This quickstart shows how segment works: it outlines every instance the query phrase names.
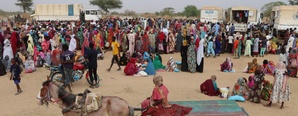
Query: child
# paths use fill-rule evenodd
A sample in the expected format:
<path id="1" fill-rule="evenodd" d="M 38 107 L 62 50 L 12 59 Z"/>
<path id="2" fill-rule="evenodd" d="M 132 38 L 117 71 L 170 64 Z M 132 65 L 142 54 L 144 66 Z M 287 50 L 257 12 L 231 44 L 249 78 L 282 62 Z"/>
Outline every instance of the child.
<path id="1" fill-rule="evenodd" d="M 211 52 L 213 57 L 215 58 L 215 54 L 213 46 L 214 46 L 213 39 L 210 39 L 208 43 L 208 47 L 207 56 L 208 58 L 210 56 L 210 52 Z"/>
<path id="2" fill-rule="evenodd" d="M 107 71 L 110 71 L 114 63 L 115 60 L 119 68 L 116 70 L 119 71 L 121 70 L 120 64 L 118 58 L 119 55 L 120 57 L 119 46 L 118 42 L 114 41 L 117 39 L 114 37 L 112 39 L 112 48 L 113 56 L 111 62 L 111 64 L 108 70 L 107 68 Z"/>
<path id="3" fill-rule="evenodd" d="M 249 89 L 253 89 L 254 85 L 254 76 L 252 75 L 250 75 L 248 79 L 247 86 L 248 84 Z"/>
<path id="4" fill-rule="evenodd" d="M 17 93 L 14 95 L 19 95 L 22 91 L 19 85 L 19 84 L 21 80 L 20 76 L 21 70 L 20 66 L 16 63 L 15 59 L 13 58 L 11 61 L 12 64 L 10 69 L 11 75 L 10 80 L 14 80 L 14 82 L 16 85 L 17 89 Z"/>

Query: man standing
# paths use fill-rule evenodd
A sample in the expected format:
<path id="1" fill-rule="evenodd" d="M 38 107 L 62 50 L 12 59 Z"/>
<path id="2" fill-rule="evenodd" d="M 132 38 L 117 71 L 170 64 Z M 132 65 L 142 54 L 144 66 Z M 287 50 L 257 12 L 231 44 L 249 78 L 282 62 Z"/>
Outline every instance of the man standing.
<path id="1" fill-rule="evenodd" d="M 118 42 L 114 41 L 117 39 L 114 37 L 112 39 L 112 43 L 111 47 L 112 45 L 112 50 L 113 56 L 111 62 L 111 64 L 108 70 L 107 68 L 107 71 L 110 71 L 114 63 L 115 60 L 119 68 L 116 70 L 118 71 L 122 70 L 121 69 L 118 57 L 119 55 L 120 57 L 119 46 Z"/>
<path id="2" fill-rule="evenodd" d="M 62 64 L 63 68 L 64 76 L 64 83 L 65 87 L 68 86 L 69 90 L 69 92 L 72 92 L 70 85 L 73 71 L 73 63 L 75 60 L 75 54 L 72 52 L 68 50 L 68 46 L 67 44 L 63 44 L 62 47 L 63 52 L 62 52 L 61 56 L 61 60 L 60 60 Z"/>
<path id="3" fill-rule="evenodd" d="M 92 84 L 91 84 L 90 88 L 94 88 L 94 87 L 98 88 L 100 86 L 96 83 L 98 79 L 97 74 L 97 52 L 94 48 L 94 47 L 93 43 L 89 43 L 90 50 L 89 51 L 87 55 L 88 61 L 89 74 L 90 78 Z M 95 85 L 94 83 L 95 80 Z"/>

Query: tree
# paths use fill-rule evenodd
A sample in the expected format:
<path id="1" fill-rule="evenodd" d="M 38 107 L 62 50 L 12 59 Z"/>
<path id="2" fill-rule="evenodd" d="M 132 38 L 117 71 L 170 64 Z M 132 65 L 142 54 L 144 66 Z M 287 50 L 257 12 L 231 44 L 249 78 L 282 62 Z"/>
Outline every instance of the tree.
<path id="1" fill-rule="evenodd" d="M 155 12 L 155 15 L 158 16 L 160 15 L 160 12 Z"/>
<path id="2" fill-rule="evenodd" d="M 109 14 L 114 15 L 119 15 L 121 14 L 115 11 L 114 11 Z"/>
<path id="3" fill-rule="evenodd" d="M 271 2 L 266 4 L 262 6 L 261 10 L 263 14 L 263 17 L 270 17 L 272 10 L 272 9 L 274 6 L 278 6 L 287 5 L 286 3 L 279 1 L 275 2 Z"/>
<path id="4" fill-rule="evenodd" d="M 31 10 L 31 7 L 33 4 L 32 0 L 17 0 L 17 4 L 16 2 L 15 5 L 20 6 L 22 9 L 24 14 L 25 13 L 27 12 L 25 11 L 31 12 L 32 8 Z"/>
<path id="5" fill-rule="evenodd" d="M 189 5 L 185 7 L 183 13 L 186 17 L 195 17 L 199 16 L 200 13 L 196 6 L 192 5 Z"/>
<path id="6" fill-rule="evenodd" d="M 90 4 L 93 5 L 98 6 L 102 12 L 103 12 L 106 14 L 107 12 L 108 14 L 111 9 L 118 9 L 122 8 L 122 1 L 120 0 L 90 0 Z"/>
<path id="7" fill-rule="evenodd" d="M 174 8 L 170 7 L 166 7 L 168 8 L 164 8 L 160 13 L 161 16 L 165 16 L 166 15 L 171 16 L 175 15 L 173 14 L 175 13 Z"/>
<path id="8" fill-rule="evenodd" d="M 124 15 L 129 16 L 136 16 L 137 15 L 135 11 L 129 10 L 128 9 L 124 11 Z"/>
<path id="9" fill-rule="evenodd" d="M 185 16 L 184 12 L 177 12 L 176 15 L 179 16 Z"/>
<path id="10" fill-rule="evenodd" d="M 290 5 L 298 5 L 298 0 L 289 0 Z"/>

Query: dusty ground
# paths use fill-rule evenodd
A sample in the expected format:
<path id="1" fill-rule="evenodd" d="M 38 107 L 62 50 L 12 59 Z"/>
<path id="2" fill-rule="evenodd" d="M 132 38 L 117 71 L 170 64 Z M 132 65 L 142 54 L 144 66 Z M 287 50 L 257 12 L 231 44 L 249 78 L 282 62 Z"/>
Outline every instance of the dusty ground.
<path id="1" fill-rule="evenodd" d="M 169 96 L 169 100 L 173 101 L 194 100 L 221 100 L 224 98 L 206 96 L 200 93 L 199 88 L 200 84 L 214 74 L 217 76 L 217 82 L 219 87 L 225 87 L 229 86 L 232 88 L 234 84 L 239 77 L 248 77 L 248 74 L 242 73 L 248 62 L 249 62 L 253 59 L 251 58 L 232 59 L 236 73 L 224 73 L 219 71 L 219 66 L 226 58 L 232 56 L 229 54 L 224 54 L 217 58 L 205 58 L 205 65 L 204 73 L 194 73 L 194 74 L 182 72 L 159 72 L 158 74 L 164 76 L 164 83 L 168 88 L 170 92 Z M 13 82 L 9 80 L 9 75 L 7 75 L 0 77 L 0 86 L 1 95 L 0 103 L 1 111 L 0 116 L 57 116 L 61 115 L 61 109 L 51 103 L 47 109 L 45 106 L 38 106 L 36 103 L 36 97 L 43 81 L 45 81 L 49 71 L 43 68 L 39 68 L 37 71 L 31 74 L 23 74 L 22 81 L 20 85 L 24 92 L 17 96 L 15 96 L 16 88 Z M 105 71 L 110 64 L 111 52 L 108 52 L 104 60 L 98 61 L 99 68 L 98 69 L 98 73 L 102 79 L 101 86 L 97 89 L 92 89 L 93 92 L 101 92 L 103 95 L 118 96 L 126 100 L 134 107 L 140 107 L 140 103 L 151 94 L 151 92 L 154 86 L 152 82 L 152 76 L 146 77 L 129 77 L 124 75 L 123 71 L 124 67 L 122 67 L 122 71 L 116 71 L 117 69 L 115 64 L 110 73 Z M 252 103 L 248 101 L 243 103 L 239 102 L 237 103 L 242 107 L 244 107 L 247 112 L 252 116 L 280 116 L 285 114 L 288 116 L 295 116 L 298 112 L 297 101 L 298 96 L 297 91 L 298 85 L 294 83 L 298 83 L 298 78 L 290 78 L 289 82 L 291 87 L 291 99 L 289 102 L 285 102 L 285 108 L 281 110 L 279 108 L 279 104 L 275 104 L 270 108 L 265 107 L 262 105 L 268 103 L 262 100 L 262 104 L 258 104 Z M 74 93 L 78 93 L 89 87 L 88 82 L 84 79 L 76 83 L 72 86 Z M 278 55 L 268 55 L 264 57 L 258 57 L 258 63 L 262 63 L 265 58 L 269 60 L 278 61 Z M 170 56 L 173 56 L 175 61 L 181 59 L 180 54 L 162 55 L 164 64 L 168 60 Z M 268 75 L 264 78 L 267 80 L 273 81 L 273 77 Z"/>

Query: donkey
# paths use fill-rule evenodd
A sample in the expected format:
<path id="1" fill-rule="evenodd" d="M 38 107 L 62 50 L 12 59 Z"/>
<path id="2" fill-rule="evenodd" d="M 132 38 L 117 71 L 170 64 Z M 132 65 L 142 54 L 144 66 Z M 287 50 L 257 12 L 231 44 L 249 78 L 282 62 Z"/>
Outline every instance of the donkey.
<path id="1" fill-rule="evenodd" d="M 77 95 L 70 93 L 65 90 L 63 86 L 60 87 L 60 86 L 55 83 L 49 80 L 44 82 L 43 81 L 42 87 L 37 97 L 39 106 L 40 105 L 44 105 L 44 104 L 48 105 L 48 102 L 57 103 L 62 110 L 63 108 L 62 112 L 64 116 L 80 116 L 84 115 L 93 116 L 134 116 L 134 108 L 130 107 L 128 103 L 128 102 L 121 98 L 114 96 L 102 96 L 101 99 L 101 107 L 96 111 L 90 113 L 78 112 L 73 110 L 72 107 L 74 106 L 76 98 Z"/>

